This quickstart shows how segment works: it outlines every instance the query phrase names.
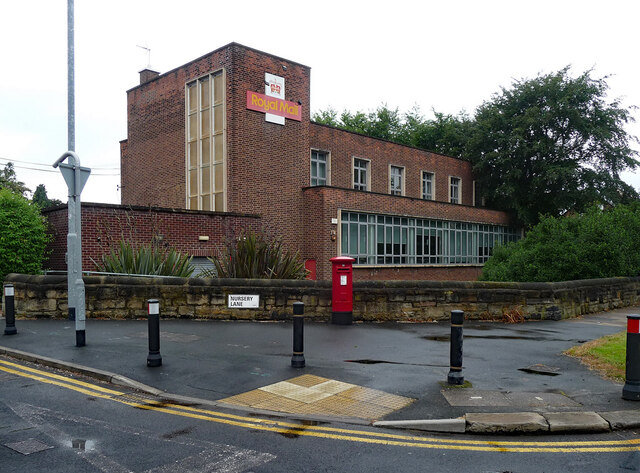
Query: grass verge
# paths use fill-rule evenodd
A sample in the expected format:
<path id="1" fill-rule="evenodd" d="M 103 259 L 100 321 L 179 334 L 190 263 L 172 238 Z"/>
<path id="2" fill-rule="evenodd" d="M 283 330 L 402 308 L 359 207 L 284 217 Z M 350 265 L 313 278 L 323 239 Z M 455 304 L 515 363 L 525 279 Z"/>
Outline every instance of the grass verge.
<path id="1" fill-rule="evenodd" d="M 582 363 L 586 365 L 591 369 L 598 371 L 605 378 L 620 382 L 625 382 L 626 356 L 626 331 L 603 337 L 566 350 L 563 354 L 580 359 Z"/>

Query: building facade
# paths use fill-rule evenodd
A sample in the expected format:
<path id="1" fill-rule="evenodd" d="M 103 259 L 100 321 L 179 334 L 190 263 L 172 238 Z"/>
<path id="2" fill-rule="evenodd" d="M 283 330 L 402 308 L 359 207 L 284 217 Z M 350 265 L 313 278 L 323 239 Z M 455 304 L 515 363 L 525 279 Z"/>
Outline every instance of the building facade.
<path id="1" fill-rule="evenodd" d="M 128 137 L 121 142 L 121 173 L 122 201 L 123 206 L 148 206 L 240 215 L 260 215 L 263 228 L 281 237 L 289 249 L 297 250 L 320 279 L 330 279 L 330 258 L 341 254 L 355 257 L 354 277 L 362 279 L 434 279 L 465 280 L 477 278 L 494 245 L 519 238 L 518 230 L 511 228 L 508 214 L 477 206 L 471 163 L 310 122 L 310 67 L 233 43 L 161 75 L 149 70 L 141 71 L 141 83 L 127 92 Z"/>

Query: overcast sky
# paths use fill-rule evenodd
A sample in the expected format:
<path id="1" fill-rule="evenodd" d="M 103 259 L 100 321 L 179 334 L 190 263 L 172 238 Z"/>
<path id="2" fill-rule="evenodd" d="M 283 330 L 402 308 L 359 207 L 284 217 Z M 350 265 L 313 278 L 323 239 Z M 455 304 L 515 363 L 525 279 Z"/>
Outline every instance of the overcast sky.
<path id="1" fill-rule="evenodd" d="M 509 87 L 513 79 L 528 78 L 571 65 L 576 75 L 593 67 L 595 77 L 610 75 L 610 98 L 622 97 L 625 105 L 640 105 L 640 69 L 637 22 L 640 17 L 640 2 L 615 0 L 601 1 L 431 1 L 279 1 L 75 0 L 76 125 L 76 149 L 83 165 L 93 169 L 82 195 L 83 201 L 119 203 L 119 141 L 126 138 L 126 91 L 139 83 L 138 71 L 147 66 L 147 53 L 137 45 L 149 46 L 151 66 L 161 74 L 233 41 L 311 66 L 311 113 L 331 106 L 338 110 L 372 110 L 382 103 L 406 111 L 417 104 L 428 117 L 432 109 L 450 114 L 473 110 L 502 86 Z M 0 12 L 0 168 L 9 160 L 15 162 L 18 178 L 33 189 L 43 182 L 50 196 L 67 201 L 64 178 L 50 166 L 67 148 L 67 117 L 66 0 L 3 1 Z M 636 188 L 640 188 L 640 171 L 623 177 Z M 640 123 L 627 127 L 631 134 L 640 136 Z"/>

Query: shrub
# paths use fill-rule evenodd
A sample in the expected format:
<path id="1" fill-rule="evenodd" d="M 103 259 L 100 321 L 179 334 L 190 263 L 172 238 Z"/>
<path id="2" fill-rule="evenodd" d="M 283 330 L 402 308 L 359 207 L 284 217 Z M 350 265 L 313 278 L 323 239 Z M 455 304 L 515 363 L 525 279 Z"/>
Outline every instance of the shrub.
<path id="1" fill-rule="evenodd" d="M 178 252 L 174 249 L 159 249 L 150 244 L 144 245 L 134 249 L 130 243 L 121 240 L 117 251 L 112 249 L 108 254 L 103 254 L 100 262 L 93 261 L 99 271 L 112 273 L 129 274 L 159 275 L 181 277 L 190 277 L 194 270 L 191 264 L 191 258 Z"/>
<path id="2" fill-rule="evenodd" d="M 220 257 L 208 258 L 214 263 L 218 277 L 231 278 L 295 279 L 303 279 L 308 275 L 298 252 L 292 253 L 284 247 L 281 240 L 276 238 L 271 238 L 263 232 L 243 231 L 239 237 L 228 245 L 226 249 Z"/>
<path id="3" fill-rule="evenodd" d="M 6 275 L 13 272 L 17 273 L 34 274 L 41 272 L 47 245 L 51 238 L 47 233 L 46 220 L 40 213 L 39 208 L 31 203 L 21 195 L 6 188 L 0 190 L 0 283 Z"/>
<path id="4" fill-rule="evenodd" d="M 543 217 L 539 223 L 529 231 L 524 239 L 506 246 L 496 248 L 493 255 L 485 265 L 480 279 L 490 281 L 510 281 L 533 282 L 558 281 L 614 277 L 628 277 L 640 275 L 640 205 L 633 204 L 626 206 L 622 205 L 605 211 L 595 207 L 584 213 L 557 218 Z"/>

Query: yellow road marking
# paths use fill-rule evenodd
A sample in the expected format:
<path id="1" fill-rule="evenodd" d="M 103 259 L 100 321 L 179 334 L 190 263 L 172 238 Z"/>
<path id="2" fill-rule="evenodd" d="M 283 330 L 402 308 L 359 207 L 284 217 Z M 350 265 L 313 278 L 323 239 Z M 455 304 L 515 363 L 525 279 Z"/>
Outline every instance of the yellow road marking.
<path id="1" fill-rule="evenodd" d="M 69 389 L 88 395 L 118 402 L 132 407 L 240 427 L 289 435 L 297 435 L 364 443 L 406 447 L 491 452 L 538 453 L 556 453 L 617 452 L 640 451 L 640 438 L 614 441 L 535 442 L 517 441 L 494 441 L 447 439 L 423 437 L 320 426 L 308 426 L 286 421 L 254 418 L 150 400 L 145 403 L 133 402 L 113 396 L 121 396 L 125 393 L 13 363 L 0 360 L 0 370 L 23 377 Z"/>
<path id="2" fill-rule="evenodd" d="M 21 365 L 2 360 L 0 360 L 0 364 L 2 364 L 20 369 L 21 370 L 39 374 L 47 376 L 47 377 L 65 381 L 66 383 L 70 383 L 81 386 L 84 386 L 95 390 L 114 395 L 120 395 L 124 393 L 117 391 L 71 378 L 66 377 L 46 372 Z"/>

